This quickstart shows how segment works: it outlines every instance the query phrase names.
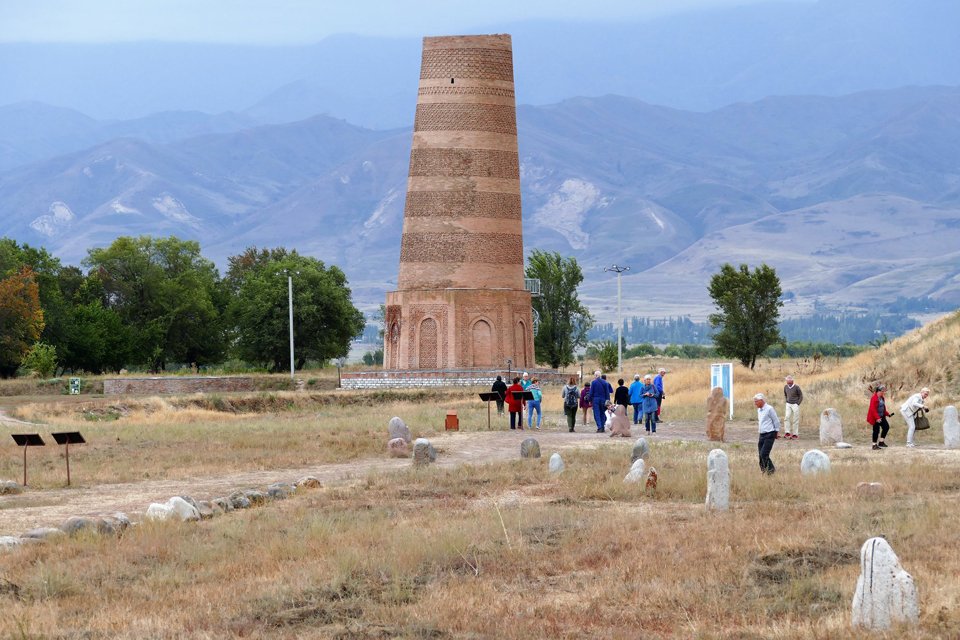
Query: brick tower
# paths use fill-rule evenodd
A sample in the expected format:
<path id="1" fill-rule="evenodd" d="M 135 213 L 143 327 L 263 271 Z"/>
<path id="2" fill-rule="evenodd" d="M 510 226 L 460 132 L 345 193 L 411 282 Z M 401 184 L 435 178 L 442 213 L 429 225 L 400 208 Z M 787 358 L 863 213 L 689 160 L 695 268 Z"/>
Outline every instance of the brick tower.
<path id="1" fill-rule="evenodd" d="M 520 186 L 511 39 L 509 35 L 424 37 L 421 69 L 402 234 L 398 290 L 387 293 L 384 366 L 389 369 L 503 368 L 509 358 L 514 369 L 531 368 L 534 360 L 530 294 L 524 288 L 524 276 Z"/>

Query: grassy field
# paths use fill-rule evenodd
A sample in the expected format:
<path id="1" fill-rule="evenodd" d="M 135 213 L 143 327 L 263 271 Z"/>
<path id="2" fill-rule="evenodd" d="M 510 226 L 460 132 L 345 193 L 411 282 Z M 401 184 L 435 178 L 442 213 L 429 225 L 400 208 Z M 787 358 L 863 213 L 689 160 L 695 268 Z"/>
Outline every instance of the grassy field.
<path id="1" fill-rule="evenodd" d="M 903 421 L 894 417 L 893 449 L 831 451 L 831 474 L 812 478 L 799 475 L 799 456 L 815 441 L 819 410 L 835 406 L 844 418 L 846 440 L 861 444 L 870 439 L 863 423 L 871 381 L 887 382 L 894 406 L 922 385 L 932 388 L 933 428 L 917 438 L 921 445 L 942 444 L 941 408 L 959 400 L 960 321 L 956 315 L 879 349 L 848 360 L 760 362 L 756 371 L 736 368 L 738 419 L 753 415 L 751 396 L 761 390 L 779 401 L 783 375 L 793 374 L 805 391 L 803 448 L 774 448 L 777 475 L 759 475 L 754 445 L 726 444 L 732 472 L 731 512 L 705 512 L 707 442 L 653 441 L 650 461 L 661 474 L 656 492 L 621 482 L 630 462 L 623 447 L 601 446 L 565 453 L 567 472 L 556 478 L 546 473 L 546 459 L 371 474 L 358 483 L 302 492 L 291 499 L 193 524 L 144 523 L 119 538 L 77 537 L 0 554 L 0 636 L 16 638 L 841 638 L 878 637 L 850 632 L 849 619 L 860 545 L 869 537 L 884 534 L 917 583 L 921 601 L 921 627 L 889 633 L 888 638 L 960 638 L 960 451 L 902 448 Z M 289 467 L 383 456 L 386 422 L 393 415 L 403 416 L 418 436 L 440 433 L 446 409 L 458 409 L 463 430 L 486 431 L 486 410 L 468 390 L 376 393 L 314 392 L 148 398 L 16 401 L 15 418 L 82 430 L 92 443 L 77 451 L 75 463 L 85 484 L 225 473 L 238 469 Z M 709 362 L 627 362 L 628 377 L 667 365 L 665 420 L 703 421 Z M 57 449 L 37 453 L 33 496 L 63 484 Z M 884 482 L 888 493 L 879 502 L 857 499 L 855 487 L 861 481 Z M 0 478 L 18 478 L 20 453 L 11 446 L 0 462 Z M 549 428 L 557 430 L 561 407 L 558 388 L 545 391 Z"/>

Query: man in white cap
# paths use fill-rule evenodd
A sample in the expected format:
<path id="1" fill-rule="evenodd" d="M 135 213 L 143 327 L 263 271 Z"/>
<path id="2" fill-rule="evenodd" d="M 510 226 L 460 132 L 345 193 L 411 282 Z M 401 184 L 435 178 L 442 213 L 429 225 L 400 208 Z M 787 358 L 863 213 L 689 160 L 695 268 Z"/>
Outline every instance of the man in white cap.
<path id="1" fill-rule="evenodd" d="M 523 372 L 520 384 L 525 392 L 531 384 L 530 376 L 527 372 Z"/>
<path id="2" fill-rule="evenodd" d="M 753 398 L 758 411 L 758 429 L 759 433 L 758 448 L 760 469 L 764 473 L 770 475 L 776 471 L 770 455 L 781 425 L 773 407 L 766 402 L 765 396 L 761 393 L 757 393 Z"/>
<path id="3" fill-rule="evenodd" d="M 901 407 L 900 411 L 908 427 L 906 446 L 910 448 L 915 447 L 914 436 L 916 429 L 915 417 L 922 411 L 925 413 L 930 410 L 924 403 L 930 392 L 928 388 L 924 387 L 918 393 L 911 395 Z"/>
<path id="4" fill-rule="evenodd" d="M 796 385 L 792 376 L 788 375 L 785 379 L 784 393 L 785 401 L 784 428 L 784 437 L 787 439 L 798 439 L 798 435 L 800 420 L 800 408 L 803 398 L 802 390 Z"/>

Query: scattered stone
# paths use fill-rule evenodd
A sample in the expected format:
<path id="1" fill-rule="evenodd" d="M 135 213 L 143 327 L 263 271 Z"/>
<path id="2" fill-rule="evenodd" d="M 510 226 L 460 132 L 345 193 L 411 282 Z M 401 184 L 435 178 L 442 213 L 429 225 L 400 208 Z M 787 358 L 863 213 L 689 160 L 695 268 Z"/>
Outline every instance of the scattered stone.
<path id="1" fill-rule="evenodd" d="M 66 533 L 62 530 L 58 528 L 48 527 L 43 527 L 39 528 L 31 529 L 20 536 L 25 539 L 41 540 L 45 540 L 53 538 L 58 538 L 66 536 Z"/>
<path id="2" fill-rule="evenodd" d="M 436 453 L 434 448 L 428 439 L 424 438 L 418 438 L 414 443 L 414 454 L 413 461 L 415 466 L 426 466 L 436 461 Z"/>
<path id="3" fill-rule="evenodd" d="M 211 502 L 219 508 L 225 513 L 233 511 L 235 509 L 231 503 L 230 499 L 223 497 L 219 497 L 212 500 Z"/>
<path id="4" fill-rule="evenodd" d="M 408 442 L 402 438 L 398 437 L 399 438 L 394 438 L 388 441 L 387 446 L 387 450 L 391 457 L 402 458 L 409 457 L 410 453 L 410 447 Z"/>
<path id="5" fill-rule="evenodd" d="M 622 405 L 615 405 L 613 417 L 608 425 L 610 432 L 610 437 L 620 436 L 625 437 L 631 437 L 630 421 L 626 415 L 626 408 Z"/>
<path id="6" fill-rule="evenodd" d="M 828 473 L 830 470 L 830 460 L 826 453 L 816 449 L 806 451 L 801 460 L 800 470 L 802 475 L 815 475 L 821 473 Z"/>
<path id="7" fill-rule="evenodd" d="M 821 413 L 820 422 L 820 443 L 823 445 L 833 445 L 839 442 L 843 441 L 842 424 L 841 417 L 835 409 L 831 408 L 827 408 Z"/>
<path id="8" fill-rule="evenodd" d="M 0 480 L 0 495 L 17 494 L 22 493 L 24 489 L 21 485 L 14 481 L 6 480 Z"/>
<path id="9" fill-rule="evenodd" d="M 267 488 L 267 493 L 268 497 L 275 500 L 287 498 L 295 492 L 295 487 L 286 483 L 274 483 Z"/>
<path id="10" fill-rule="evenodd" d="M 299 488 L 314 489 L 321 488 L 322 484 L 319 479 L 313 476 L 307 476 L 297 481 L 296 486 Z"/>
<path id="11" fill-rule="evenodd" d="M 244 496 L 248 499 L 253 506 L 259 506 L 265 504 L 269 498 L 265 492 L 253 489 L 249 489 L 242 492 Z"/>
<path id="12" fill-rule="evenodd" d="M 852 626 L 881 631 L 888 630 L 895 624 L 916 626 L 919 622 L 919 604 L 917 590 L 911 575 L 904 571 L 896 555 L 886 540 L 880 537 L 875 537 L 867 540 L 861 548 L 860 557 L 861 572 L 857 583 L 852 605 Z"/>
<path id="13" fill-rule="evenodd" d="M 131 522 L 127 515 L 121 512 L 117 512 L 111 516 L 103 516 L 98 519 L 97 524 L 98 532 L 105 535 L 112 535 L 119 536 L 131 526 Z"/>
<path id="14" fill-rule="evenodd" d="M 238 491 L 231 494 L 228 499 L 229 503 L 233 509 L 247 509 L 253 506 L 251 501 L 242 491 Z"/>
<path id="15" fill-rule="evenodd" d="M 710 395 L 707 400 L 707 408 L 706 431 L 708 440 L 723 442 L 725 437 L 725 423 L 729 405 L 728 400 L 724 397 L 722 387 L 716 387 L 711 390 Z"/>
<path id="16" fill-rule="evenodd" d="M 74 516 L 69 518 L 61 524 L 60 529 L 68 535 L 72 536 L 77 535 L 82 532 L 89 532 L 94 533 L 99 532 L 98 522 L 94 518 Z"/>
<path id="17" fill-rule="evenodd" d="M 843 442 L 838 442 L 835 444 L 835 448 L 840 449 L 849 449 L 853 448 L 853 445 L 849 443 Z"/>
<path id="18" fill-rule="evenodd" d="M 202 519 L 198 508 L 188 502 L 180 496 L 173 496 L 165 504 L 153 503 L 149 505 L 145 514 L 145 518 L 149 520 L 156 520 L 160 521 L 172 519 L 176 519 L 182 521 L 196 521 Z"/>
<path id="19" fill-rule="evenodd" d="M 886 490 L 884 484 L 877 482 L 861 482 L 857 484 L 856 491 L 857 496 L 861 499 L 872 500 L 879 500 L 885 497 Z"/>
<path id="20" fill-rule="evenodd" d="M 637 483 L 641 482 L 646 474 L 646 465 L 644 459 L 637 459 L 632 465 L 629 472 L 624 478 L 624 483 Z"/>
<path id="21" fill-rule="evenodd" d="M 210 519 L 222 512 L 223 511 L 208 501 L 201 501 L 197 503 L 197 508 L 201 519 Z"/>
<path id="22" fill-rule="evenodd" d="M 541 458 L 541 450 L 538 441 L 534 438 L 527 438 L 521 442 L 520 452 L 521 458 L 527 459 L 530 458 Z"/>
<path id="23" fill-rule="evenodd" d="M 632 463 L 639 459 L 646 461 L 649 457 L 650 451 L 649 446 L 645 438 L 646 437 L 639 437 L 635 443 L 632 450 L 631 463 Z"/>
<path id="24" fill-rule="evenodd" d="M 189 496 L 183 495 L 179 497 L 195 508 L 199 510 L 199 506 L 197 501 L 191 497 Z"/>
<path id="25" fill-rule="evenodd" d="M 388 429 L 389 437 L 390 441 L 399 438 L 404 440 L 408 446 L 412 441 L 411 433 L 408 427 L 400 417 L 393 417 L 389 422 Z"/>
<path id="26" fill-rule="evenodd" d="M 7 551 L 11 550 L 20 546 L 23 542 L 21 538 L 16 536 L 0 536 L 0 551 Z"/>
<path id="27" fill-rule="evenodd" d="M 550 473 L 558 475 L 562 473 L 565 469 L 565 465 L 559 453 L 553 453 L 549 460 L 548 468 Z"/>
<path id="28" fill-rule="evenodd" d="M 730 476 L 728 455 L 722 449 L 713 449 L 708 456 L 706 507 L 710 510 L 724 511 L 729 509 Z"/>
<path id="29" fill-rule="evenodd" d="M 943 415 L 943 424 L 944 444 L 947 449 L 960 448 L 960 420 L 958 420 L 958 412 L 956 406 L 952 405 L 945 407 Z"/>
<path id="30" fill-rule="evenodd" d="M 657 489 L 658 475 L 656 468 L 651 466 L 646 478 L 645 489 L 648 491 L 654 491 Z"/>

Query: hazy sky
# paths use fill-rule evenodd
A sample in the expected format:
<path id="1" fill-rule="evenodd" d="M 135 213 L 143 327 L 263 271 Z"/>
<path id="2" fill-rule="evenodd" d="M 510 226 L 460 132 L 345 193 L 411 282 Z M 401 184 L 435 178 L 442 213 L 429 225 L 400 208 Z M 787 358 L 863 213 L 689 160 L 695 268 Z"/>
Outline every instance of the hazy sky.
<path id="1" fill-rule="evenodd" d="M 528 19 L 591 20 L 602 21 L 647 17 L 691 8 L 755 3 L 767 0 L 286 0 L 0 0 L 0 42 L 91 42 L 153 40 L 170 41 L 267 43 L 311 43 L 335 33 L 353 33 L 367 35 L 405 36 L 455 32 L 469 28 Z"/>

